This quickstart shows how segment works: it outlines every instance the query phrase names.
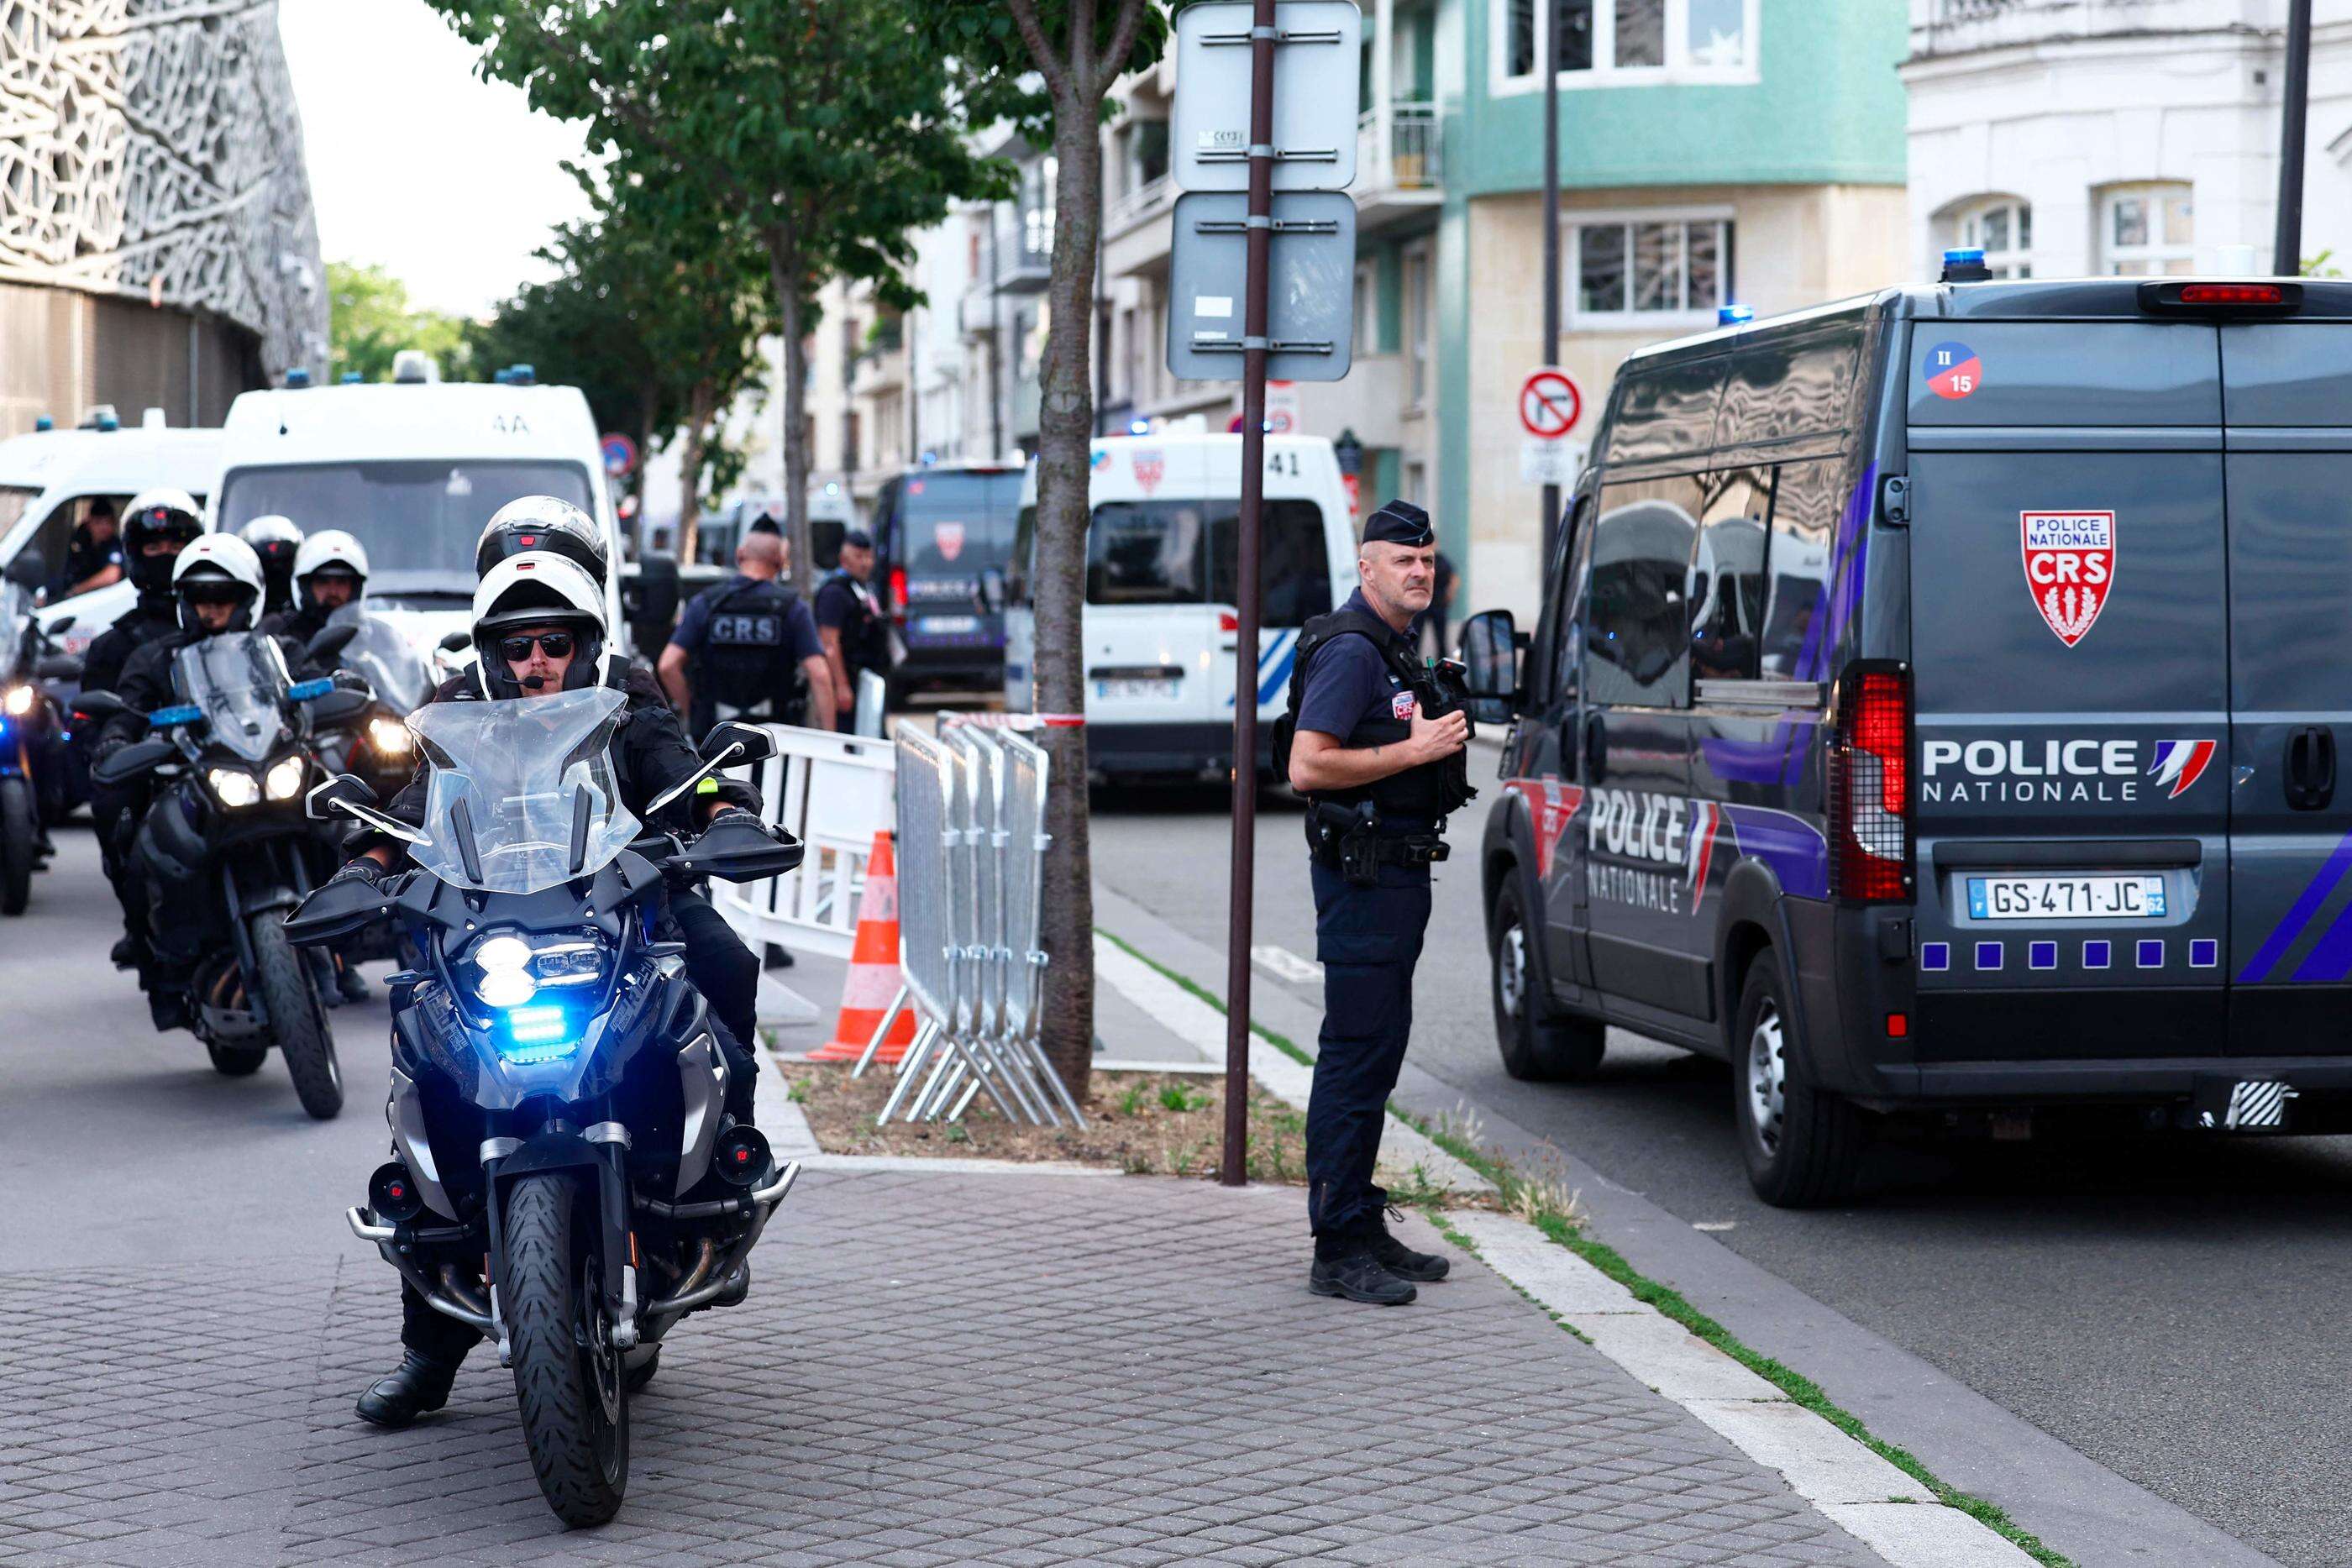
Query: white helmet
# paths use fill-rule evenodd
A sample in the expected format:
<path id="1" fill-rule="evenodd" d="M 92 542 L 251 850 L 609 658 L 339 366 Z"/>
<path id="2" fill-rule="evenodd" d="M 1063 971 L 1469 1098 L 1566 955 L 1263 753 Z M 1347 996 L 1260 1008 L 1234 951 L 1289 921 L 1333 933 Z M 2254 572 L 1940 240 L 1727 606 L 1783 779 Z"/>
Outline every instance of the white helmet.
<path id="1" fill-rule="evenodd" d="M 564 689 L 578 689 L 600 683 L 607 627 L 604 588 L 584 568 L 565 555 L 534 551 L 508 557 L 493 565 L 478 584 L 473 603 L 477 681 L 485 696 L 504 699 L 522 695 L 497 646 L 502 636 L 516 628 L 557 624 L 572 629 L 579 641 L 564 682 Z"/>
<path id="2" fill-rule="evenodd" d="M 207 533 L 183 549 L 173 560 L 172 581 L 180 601 L 180 617 L 184 630 L 204 631 L 192 608 L 197 598 L 210 598 L 226 591 L 240 601 L 226 631 L 250 630 L 265 589 L 260 558 L 250 544 L 232 534 Z"/>
<path id="3" fill-rule="evenodd" d="M 293 577 L 307 607 L 310 599 L 308 579 L 322 570 L 338 569 L 360 580 L 358 593 L 363 595 L 370 570 L 368 557 L 362 545 L 351 534 L 341 529 L 327 529 L 307 536 L 294 559 Z"/>

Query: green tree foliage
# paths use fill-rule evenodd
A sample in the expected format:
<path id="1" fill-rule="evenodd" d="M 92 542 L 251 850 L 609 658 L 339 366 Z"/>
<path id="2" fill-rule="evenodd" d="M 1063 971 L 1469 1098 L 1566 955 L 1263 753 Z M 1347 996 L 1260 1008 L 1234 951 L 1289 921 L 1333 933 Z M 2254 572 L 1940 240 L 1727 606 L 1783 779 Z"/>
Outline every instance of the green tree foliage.
<path id="1" fill-rule="evenodd" d="M 331 261 L 326 265 L 331 300 L 330 371 L 333 380 L 355 372 L 368 382 L 389 381 L 395 354 L 404 349 L 417 348 L 433 356 L 450 379 L 462 379 L 467 371 L 466 350 L 467 324 L 462 318 L 412 306 L 404 285 L 382 267 Z"/>

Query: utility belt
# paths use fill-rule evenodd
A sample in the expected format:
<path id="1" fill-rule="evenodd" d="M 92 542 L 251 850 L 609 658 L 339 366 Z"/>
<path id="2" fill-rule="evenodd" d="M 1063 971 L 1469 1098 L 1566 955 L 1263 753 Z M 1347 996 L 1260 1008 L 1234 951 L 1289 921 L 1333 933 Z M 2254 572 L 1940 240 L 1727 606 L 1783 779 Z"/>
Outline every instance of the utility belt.
<path id="1" fill-rule="evenodd" d="M 1438 831 L 1383 831 L 1375 807 L 1368 800 L 1350 805 L 1313 801 L 1305 822 L 1311 856 L 1331 869 L 1338 870 L 1351 886 L 1376 886 L 1381 864 L 1423 868 L 1448 859 L 1451 851 Z"/>

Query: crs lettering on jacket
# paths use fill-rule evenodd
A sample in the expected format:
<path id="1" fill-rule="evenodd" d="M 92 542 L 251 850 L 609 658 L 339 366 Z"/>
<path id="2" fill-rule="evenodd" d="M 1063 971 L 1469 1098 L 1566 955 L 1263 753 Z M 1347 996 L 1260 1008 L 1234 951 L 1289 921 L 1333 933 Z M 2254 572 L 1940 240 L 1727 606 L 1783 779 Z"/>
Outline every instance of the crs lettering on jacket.
<path id="1" fill-rule="evenodd" d="M 761 612 L 719 612 L 710 616 L 709 640 L 714 643 L 731 646 L 778 646 L 782 641 L 782 619 L 776 614 Z"/>
<path id="2" fill-rule="evenodd" d="M 2179 798 L 2200 779 L 2215 754 L 2219 744 L 2211 738 L 2161 739 L 2144 756 L 2142 743 L 2133 738 L 2078 738 L 1931 740 L 1923 743 L 1920 796 L 1924 802 L 1998 803 L 2129 803 L 2138 801 L 2143 782 L 2152 779 L 2166 799 Z"/>
<path id="3" fill-rule="evenodd" d="M 1587 797 L 1586 890 L 1591 898 L 1671 914 L 1695 914 L 1705 894 L 1707 872 L 1720 820 L 1717 807 L 1710 802 L 1643 791 L 1595 787 Z"/>

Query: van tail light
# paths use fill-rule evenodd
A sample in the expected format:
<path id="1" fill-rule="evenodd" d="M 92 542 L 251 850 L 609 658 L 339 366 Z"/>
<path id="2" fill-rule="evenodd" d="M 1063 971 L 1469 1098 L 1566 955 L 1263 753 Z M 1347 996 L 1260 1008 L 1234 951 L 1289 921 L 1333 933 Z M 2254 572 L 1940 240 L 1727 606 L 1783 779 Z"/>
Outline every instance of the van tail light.
<path id="1" fill-rule="evenodd" d="M 1239 619 L 1236 612 L 1227 611 L 1220 611 L 1218 618 L 1218 628 L 1221 633 L 1229 634 L 1237 634 L 1239 630 Z"/>
<path id="2" fill-rule="evenodd" d="M 2273 317 L 2294 314 L 2303 304 L 2304 289 L 2300 283 L 2263 281 L 2180 281 L 2142 282 L 2136 291 L 2143 311 L 2175 314 Z"/>
<path id="3" fill-rule="evenodd" d="M 907 572 L 903 566 L 893 565 L 888 574 L 888 610 L 894 620 L 903 625 L 908 602 Z"/>
<path id="4" fill-rule="evenodd" d="M 1912 709 L 1910 674 L 1906 666 L 1896 663 L 1865 662 L 1850 666 L 1839 684 L 1834 736 L 1830 756 L 1828 787 L 1832 894 L 1845 902 L 1908 902 L 1913 885 Z"/>

